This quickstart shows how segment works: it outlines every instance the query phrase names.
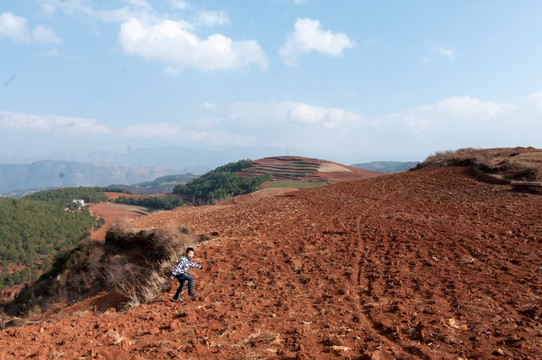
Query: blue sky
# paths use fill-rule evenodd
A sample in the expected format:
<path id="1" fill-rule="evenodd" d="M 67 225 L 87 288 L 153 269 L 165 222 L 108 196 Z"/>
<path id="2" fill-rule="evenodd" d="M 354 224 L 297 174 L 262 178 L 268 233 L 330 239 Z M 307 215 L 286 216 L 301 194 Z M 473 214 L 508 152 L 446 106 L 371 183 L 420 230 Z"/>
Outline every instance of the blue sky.
<path id="1" fill-rule="evenodd" d="M 304 155 L 345 163 L 373 160 L 421 160 L 434 152 L 469 147 L 477 148 L 523 146 L 542 147 L 542 1 L 393 1 L 253 0 L 249 1 L 119 0 L 115 1 L 55 0 L 3 0 L 0 5 L 0 158 L 46 157 L 55 152 L 127 151 L 131 149 L 172 145 L 189 148 L 209 149 L 246 148 L 246 158 L 255 158 L 251 152 L 257 147 L 273 148 L 268 155 Z"/>

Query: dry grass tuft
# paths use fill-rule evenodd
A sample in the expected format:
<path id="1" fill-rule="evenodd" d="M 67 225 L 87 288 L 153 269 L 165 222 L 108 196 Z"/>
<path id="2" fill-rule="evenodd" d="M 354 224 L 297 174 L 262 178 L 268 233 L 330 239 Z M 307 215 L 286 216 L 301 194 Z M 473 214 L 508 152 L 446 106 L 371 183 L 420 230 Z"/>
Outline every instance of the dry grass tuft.
<path id="1" fill-rule="evenodd" d="M 124 308 L 129 309 L 153 300 L 170 285 L 169 274 L 176 262 L 184 254 L 186 247 L 197 245 L 198 239 L 185 228 L 180 228 L 170 224 L 158 229 L 135 231 L 127 221 L 120 221 L 111 228 L 104 243 L 93 241 L 82 241 L 75 249 L 61 253 L 55 260 L 52 269 L 47 273 L 42 275 L 32 286 L 22 289 L 17 298 L 1 308 L 10 316 L 23 316 L 27 318 L 34 318 L 56 304 L 70 304 L 106 292 L 118 292 L 126 298 Z M 5 326 L 4 316 L 0 314 L 1 325 Z M 116 304 L 117 309 L 124 306 Z"/>
<path id="2" fill-rule="evenodd" d="M 169 285 L 169 273 L 180 257 L 182 257 L 187 247 L 194 247 L 197 242 L 196 237 L 192 235 L 188 229 L 176 226 L 173 224 L 169 224 L 160 228 L 148 231 L 138 231 L 130 230 L 123 226 L 119 228 L 119 236 L 114 229 L 111 235 L 115 243 L 129 244 L 135 241 L 144 242 L 148 248 L 147 255 L 146 267 L 142 268 L 134 275 L 118 275 L 116 271 L 109 274 L 115 278 L 116 288 L 129 299 L 125 305 L 125 309 L 130 309 L 138 306 L 143 303 L 147 303 L 158 297 Z"/>
<path id="3" fill-rule="evenodd" d="M 542 150 L 530 147 L 528 148 L 517 147 L 515 148 L 506 148 L 484 149 L 465 148 L 454 151 L 448 151 L 440 152 L 430 156 L 423 162 L 418 164 L 414 170 L 430 167 L 447 166 L 461 166 L 472 167 L 474 176 L 484 181 L 498 183 L 508 183 L 513 180 L 522 181 L 531 181 L 542 180 Z"/>

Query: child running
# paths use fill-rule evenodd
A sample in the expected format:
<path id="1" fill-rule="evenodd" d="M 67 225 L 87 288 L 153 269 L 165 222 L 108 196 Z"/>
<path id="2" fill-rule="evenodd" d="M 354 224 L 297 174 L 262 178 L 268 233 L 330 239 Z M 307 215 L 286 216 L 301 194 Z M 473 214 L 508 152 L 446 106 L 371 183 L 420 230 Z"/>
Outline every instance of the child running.
<path id="1" fill-rule="evenodd" d="M 182 300 L 182 298 L 178 298 L 184 287 L 185 281 L 188 281 L 188 290 L 189 296 L 193 298 L 198 295 L 193 291 L 193 281 L 192 277 L 188 275 L 190 268 L 193 267 L 199 269 L 203 269 L 202 266 L 192 261 L 194 254 L 194 249 L 190 247 L 186 249 L 186 255 L 179 260 L 177 264 L 173 270 L 171 275 L 171 279 L 176 278 L 180 284 L 171 301 L 177 302 Z"/>

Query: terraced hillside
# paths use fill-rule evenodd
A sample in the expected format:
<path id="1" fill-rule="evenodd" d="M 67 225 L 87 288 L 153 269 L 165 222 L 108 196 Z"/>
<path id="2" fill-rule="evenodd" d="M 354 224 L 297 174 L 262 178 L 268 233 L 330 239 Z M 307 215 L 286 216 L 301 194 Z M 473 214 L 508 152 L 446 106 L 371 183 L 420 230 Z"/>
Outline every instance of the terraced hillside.
<path id="1" fill-rule="evenodd" d="M 273 181 L 293 181 L 308 182 L 331 183 L 357 179 L 370 176 L 376 176 L 381 174 L 370 171 L 347 166 L 324 160 L 292 156 L 278 156 L 255 160 L 250 168 L 245 169 L 238 174 L 244 176 L 250 176 L 266 174 L 271 174 Z"/>

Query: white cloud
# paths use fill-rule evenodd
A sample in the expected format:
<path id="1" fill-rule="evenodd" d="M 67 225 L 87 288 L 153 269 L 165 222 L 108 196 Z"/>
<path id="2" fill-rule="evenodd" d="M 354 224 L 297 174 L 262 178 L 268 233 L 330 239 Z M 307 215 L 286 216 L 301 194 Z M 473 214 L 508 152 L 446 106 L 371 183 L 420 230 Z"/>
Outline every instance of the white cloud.
<path id="1" fill-rule="evenodd" d="M 31 38 L 27 28 L 27 23 L 25 18 L 17 16 L 9 12 L 0 14 L 0 37 L 4 36 L 18 42 L 27 42 L 31 41 Z"/>
<path id="2" fill-rule="evenodd" d="M 218 107 L 210 102 L 199 104 L 199 109 L 213 111 L 213 117 L 204 117 L 184 125 L 164 122 L 135 124 L 130 126 L 113 129 L 90 119 L 52 115 L 37 115 L 0 112 L 0 133 L 7 133 L 3 129 L 62 135 L 75 137 L 106 134 L 103 138 L 115 137 L 161 143 L 204 146 L 211 143 L 220 146 L 274 146 L 284 148 L 289 145 L 309 152 L 343 157 L 350 153 L 354 157 L 360 154 L 393 154 L 405 157 L 464 147 L 536 146 L 540 144 L 539 135 L 542 130 L 542 124 L 539 120 L 542 112 L 542 92 L 525 96 L 523 105 L 516 105 L 483 100 L 467 96 L 453 96 L 437 102 L 404 110 L 399 112 L 366 117 L 352 110 L 293 101 L 240 102 Z"/>
<path id="3" fill-rule="evenodd" d="M 54 31 L 44 26 L 40 25 L 38 25 L 33 29 L 32 33 L 32 37 L 33 41 L 43 43 L 57 43 L 61 42 L 61 40 L 56 34 Z"/>
<path id="4" fill-rule="evenodd" d="M 207 110 L 215 111 L 219 109 L 218 108 L 215 104 L 208 102 L 206 102 L 200 105 L 200 109 Z"/>
<path id="5" fill-rule="evenodd" d="M 311 105 L 303 103 L 294 104 L 288 115 L 289 120 L 311 125 L 320 125 L 324 128 L 331 129 L 339 128 L 345 124 L 352 123 L 356 123 L 358 124 L 363 123 L 364 119 L 360 115 L 337 108 L 326 108 L 319 106 Z"/>
<path id="6" fill-rule="evenodd" d="M 147 21 L 158 21 L 159 19 L 151 5 L 145 1 L 135 0 L 125 0 L 126 5 L 119 8 L 109 9 L 107 10 L 95 9 L 90 2 L 82 0 L 49 0 L 45 5 L 50 13 L 53 13 L 59 10 L 68 15 L 73 16 L 85 15 L 85 16 L 105 22 L 121 23 L 129 20 L 132 18 L 138 18 Z"/>
<path id="7" fill-rule="evenodd" d="M 182 10 L 190 8 L 191 6 L 187 1 L 179 0 L 171 0 L 171 7 L 175 9 L 179 9 Z"/>
<path id="8" fill-rule="evenodd" d="M 449 48 L 439 47 L 437 50 L 440 55 L 445 56 L 453 60 L 454 58 L 455 60 L 455 54 L 454 50 Z"/>
<path id="9" fill-rule="evenodd" d="M 490 101 L 484 101 L 474 98 L 466 96 L 454 96 L 441 101 L 434 105 L 426 105 L 406 110 L 402 112 L 387 115 L 385 122 L 391 121 L 395 125 L 405 125 L 416 133 L 421 133 L 431 128 L 441 129 L 450 127 L 459 128 L 474 128 L 478 127 L 482 128 L 487 122 L 502 118 L 516 111 L 518 107 L 508 104 L 501 104 Z"/>
<path id="10" fill-rule="evenodd" d="M 347 148 L 363 142 L 364 130 L 368 125 L 363 117 L 357 113 L 338 108 L 320 106 L 312 104 L 290 101 L 272 102 L 240 102 L 231 104 L 225 107 L 226 113 L 219 125 L 221 129 L 237 129 L 244 134 L 249 134 L 257 138 L 257 144 L 261 146 L 285 147 L 290 144 L 299 149 L 325 151 L 351 151 Z"/>
<path id="11" fill-rule="evenodd" d="M 46 3 L 47 4 L 41 4 L 40 8 L 41 10 L 45 15 L 49 16 L 53 15 L 56 11 L 56 7 L 54 5 Z"/>
<path id="12" fill-rule="evenodd" d="M 187 29 L 184 23 L 170 20 L 163 20 L 153 25 L 149 25 L 134 18 L 122 25 L 119 34 L 119 41 L 123 50 L 128 54 L 160 62 L 172 67 L 180 69 L 190 67 L 205 71 L 210 71 L 220 69 L 229 69 L 238 68 L 254 64 L 258 65 L 264 70 L 267 66 L 267 60 L 265 54 L 256 41 L 250 40 L 235 41 L 225 36 L 218 34 L 211 35 L 206 39 L 201 39 Z"/>
<path id="13" fill-rule="evenodd" d="M 222 146 L 246 146 L 254 143 L 254 139 L 251 136 L 239 135 L 221 131 L 198 131 L 185 129 L 179 126 L 166 123 L 144 123 L 131 126 L 121 131 L 124 136 L 132 138 L 155 139 L 173 141 L 177 143 L 204 143 Z"/>
<path id="14" fill-rule="evenodd" d="M 223 11 L 204 11 L 199 14 L 196 23 L 208 26 L 223 25 L 229 24 L 230 22 L 228 15 Z"/>
<path id="15" fill-rule="evenodd" d="M 534 93 L 527 96 L 528 101 L 535 104 L 542 109 L 542 92 L 538 92 L 540 93 Z"/>
<path id="16" fill-rule="evenodd" d="M 181 69 L 173 67 L 167 67 L 164 69 L 164 73 L 166 74 L 174 77 L 179 75 L 181 71 Z"/>
<path id="17" fill-rule="evenodd" d="M 242 102 L 235 103 L 228 106 L 229 113 L 228 117 L 232 120 L 240 122 L 244 124 L 251 124 L 258 127 L 264 124 L 269 124 L 269 126 L 279 126 L 290 125 L 316 128 L 325 129 L 337 129 L 347 124 L 363 124 L 364 118 L 358 114 L 338 108 L 329 108 L 303 103 L 299 103 L 291 101 L 284 102 L 274 102 L 264 103 Z"/>
<path id="18" fill-rule="evenodd" d="M 200 11 L 192 22 L 174 19 L 175 14 L 162 14 L 156 11 L 149 2 L 142 0 L 124 0 L 124 6 L 116 8 L 99 8 L 90 1 L 80 0 L 47 0 L 46 12 L 52 13 L 59 10 L 70 16 L 84 16 L 106 22 L 116 22 L 121 24 L 118 37 L 121 50 L 128 54 L 164 64 L 164 72 L 169 75 L 176 76 L 185 68 L 190 67 L 204 71 L 236 69 L 252 65 L 256 65 L 265 70 L 268 65 L 267 57 L 256 40 L 243 40 L 237 41 L 221 34 L 213 34 L 205 38 L 199 38 L 194 31 L 198 25 L 210 26 L 230 24 L 226 11 Z M 180 0 L 170 0 L 169 5 L 175 9 L 187 9 L 192 6 L 187 2 Z M 54 36 L 49 36 L 48 40 L 53 40 Z"/>
<path id="19" fill-rule="evenodd" d="M 309 0 L 281 0 L 284 1 L 291 3 L 295 5 L 300 5 L 305 4 L 309 2 Z M 273 1 L 280 1 L 278 0 L 270 0 Z"/>
<path id="20" fill-rule="evenodd" d="M 375 38 L 373 38 L 368 40 L 363 44 L 366 46 L 372 45 L 373 44 L 378 43 L 379 40 Z"/>
<path id="21" fill-rule="evenodd" d="M 283 62 L 290 66 L 295 66 L 297 59 L 300 55 L 314 51 L 324 54 L 336 57 L 341 56 L 344 49 L 354 47 L 354 42 L 350 40 L 346 34 L 340 33 L 334 33 L 328 30 L 323 30 L 319 21 L 306 18 L 297 20 L 294 26 L 294 32 L 289 35 L 287 41 L 281 48 L 279 53 Z"/>
<path id="22" fill-rule="evenodd" d="M 42 25 L 37 25 L 30 34 L 27 25 L 27 20 L 23 17 L 19 17 L 9 12 L 0 14 L 0 37 L 5 36 L 16 42 L 27 42 L 50 43 L 58 43 L 62 41 L 53 30 Z"/>
<path id="23" fill-rule="evenodd" d="M 74 117 L 70 117 L 54 115 L 40 115 L 16 113 L 0 111 L 0 128 L 16 130 L 25 130 L 56 133 L 80 136 L 105 134 L 110 132 L 110 129 L 104 125 L 98 123 L 93 119 L 89 119 Z"/>
<path id="24" fill-rule="evenodd" d="M 152 10 L 152 7 L 147 1 L 143 0 L 123 0 L 127 3 L 136 7 L 141 8 L 147 10 Z"/>
<path id="25" fill-rule="evenodd" d="M 225 107 L 226 112 L 221 120 L 211 123 L 214 129 L 236 129 L 241 134 L 250 134 L 258 138 L 257 143 L 262 145 L 282 147 L 295 145 L 298 149 L 342 156 L 346 154 L 393 154 L 407 157 L 411 154 L 429 154 L 435 151 L 472 147 L 526 146 L 540 144 L 539 135 L 542 130 L 542 124 L 539 120 L 542 109 L 542 92 L 526 96 L 529 105 L 536 105 L 536 109 L 507 103 L 483 100 L 467 96 L 453 96 L 434 103 L 412 108 L 399 112 L 367 117 L 354 111 L 344 109 L 291 101 L 271 102 L 242 102 L 231 104 Z"/>

